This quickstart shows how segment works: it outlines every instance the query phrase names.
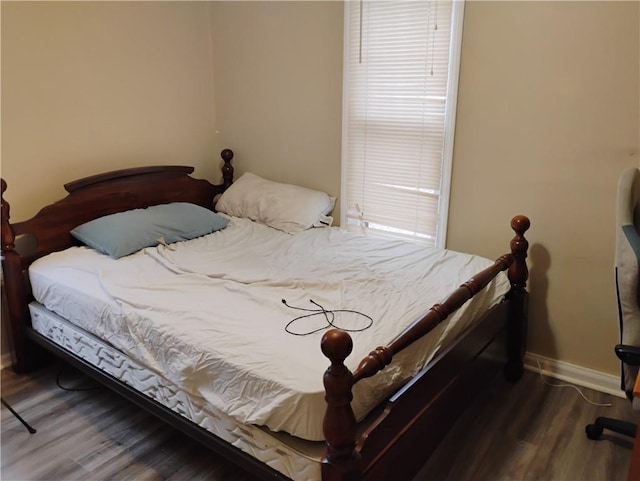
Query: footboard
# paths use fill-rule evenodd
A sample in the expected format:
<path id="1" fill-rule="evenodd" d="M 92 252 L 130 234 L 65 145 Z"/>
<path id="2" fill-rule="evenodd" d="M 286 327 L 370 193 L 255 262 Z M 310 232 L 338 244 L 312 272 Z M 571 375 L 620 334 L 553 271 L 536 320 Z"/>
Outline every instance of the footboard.
<path id="1" fill-rule="evenodd" d="M 465 406 L 465 389 L 480 387 L 483 381 L 484 365 L 494 363 L 505 354 L 493 352 L 499 344 L 492 342 L 506 330 L 506 364 L 503 369 L 508 380 L 515 381 L 522 375 L 526 327 L 526 281 L 528 277 L 526 262 L 528 243 L 524 236 L 530 225 L 528 218 L 518 215 L 510 223 L 516 235 L 511 242 L 511 253 L 498 258 L 494 264 L 463 284 L 442 302 L 433 306 L 425 316 L 415 322 L 389 345 L 378 347 L 362 360 L 353 373 L 343 364 L 353 347 L 352 340 L 348 333 L 338 330 L 329 330 L 322 338 L 321 349 L 331 363 L 324 376 L 327 406 L 323 426 L 327 446 L 322 467 L 323 481 L 354 481 L 364 479 L 388 479 L 389 474 L 398 480 L 397 474 L 410 475 L 424 460 L 424 453 L 433 450 L 448 428 L 443 422 L 442 412 L 458 412 Z M 373 376 L 392 362 L 394 356 L 432 330 L 483 288 L 502 271 L 508 270 L 511 288 L 504 302 L 490 310 L 474 328 L 472 333 L 459 339 L 390 399 L 384 411 L 360 439 L 356 440 L 356 420 L 351 405 L 353 385 L 362 379 Z M 418 429 L 431 429 L 420 439 L 432 444 L 415 447 Z M 402 456 L 402 464 L 396 464 L 393 460 Z M 413 455 L 408 451 L 422 451 Z"/>

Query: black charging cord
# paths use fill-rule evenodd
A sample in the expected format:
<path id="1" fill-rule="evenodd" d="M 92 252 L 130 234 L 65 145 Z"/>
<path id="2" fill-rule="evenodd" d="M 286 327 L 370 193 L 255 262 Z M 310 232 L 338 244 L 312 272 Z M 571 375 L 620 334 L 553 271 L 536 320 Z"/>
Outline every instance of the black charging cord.
<path id="1" fill-rule="evenodd" d="M 33 434 L 37 432 L 34 428 L 29 425 L 3 398 L 0 398 L 0 402 L 25 426 L 29 432 L 29 433 Z"/>
<path id="2" fill-rule="evenodd" d="M 348 332 L 360 332 L 370 328 L 373 324 L 373 319 L 368 315 L 358 311 L 346 309 L 328 310 L 310 298 L 310 302 L 320 309 L 308 309 L 289 305 L 285 299 L 282 299 L 282 303 L 289 308 L 310 313 L 295 318 L 287 323 L 285 327 L 285 331 L 290 334 L 298 336 L 306 336 L 324 330 L 331 328 L 339 329 Z M 367 318 L 368 322 L 366 326 L 361 328 L 347 328 L 335 325 L 335 313 L 349 313 L 358 315 Z M 312 330 L 301 332 L 296 332 L 292 330 L 292 325 L 298 321 L 318 315 L 324 316 L 327 325 Z"/>
<path id="3" fill-rule="evenodd" d="M 98 385 L 89 387 L 71 388 L 62 385 L 61 380 L 62 373 L 65 367 L 65 364 L 61 364 L 56 377 L 56 383 L 59 388 L 65 391 L 70 392 L 78 392 L 91 391 L 96 390 L 104 388 L 102 385 Z"/>

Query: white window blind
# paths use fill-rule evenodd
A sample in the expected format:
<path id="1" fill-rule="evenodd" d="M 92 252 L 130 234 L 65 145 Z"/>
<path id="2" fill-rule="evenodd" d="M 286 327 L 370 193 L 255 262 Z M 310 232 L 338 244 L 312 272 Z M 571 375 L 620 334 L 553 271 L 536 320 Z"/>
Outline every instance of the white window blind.
<path id="1" fill-rule="evenodd" d="M 407 238 L 430 245 L 443 247 L 446 227 L 457 81 L 462 24 L 463 3 L 441 0 L 392 0 L 352 0 L 345 2 L 345 69 L 343 119 L 342 225 L 349 230 L 387 236 Z"/>

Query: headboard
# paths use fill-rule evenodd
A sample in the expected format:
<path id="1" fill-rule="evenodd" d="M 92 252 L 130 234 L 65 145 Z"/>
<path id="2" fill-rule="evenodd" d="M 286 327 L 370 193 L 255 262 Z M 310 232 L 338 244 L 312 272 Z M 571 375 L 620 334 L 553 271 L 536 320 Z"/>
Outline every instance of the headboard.
<path id="1" fill-rule="evenodd" d="M 2 250 L 4 254 L 14 249 L 15 238 L 21 236 L 34 237 L 35 252 L 24 255 L 22 269 L 26 268 L 32 261 L 49 253 L 65 249 L 79 243 L 71 236 L 70 231 L 77 226 L 95 218 L 131 209 L 148 207 L 152 205 L 174 202 L 189 202 L 214 210 L 214 197 L 223 192 L 233 182 L 233 168 L 230 163 L 233 157 L 233 151 L 226 149 L 220 154 L 224 162 L 222 184 L 215 185 L 204 179 L 196 179 L 190 176 L 195 168 L 187 166 L 153 166 L 124 169 L 88 177 L 65 184 L 65 188 L 68 193 L 66 197 L 43 208 L 31 219 L 13 224 L 10 223 L 9 203 L 5 202 L 4 195 L 8 185 L 2 179 Z"/>
<path id="2" fill-rule="evenodd" d="M 183 166 L 153 166 L 125 169 L 87 177 L 64 185 L 68 195 L 62 199 L 44 207 L 32 219 L 10 224 L 10 206 L 4 197 L 8 184 L 1 178 L 1 219 L 2 265 L 12 341 L 14 350 L 14 369 L 18 372 L 26 372 L 35 360 L 33 355 L 27 348 L 27 327 L 31 322 L 27 304 L 32 299 L 26 271 L 33 261 L 43 256 L 79 244 L 69 233 L 73 228 L 88 221 L 104 216 L 136 208 L 144 208 L 154 205 L 172 202 L 189 202 L 214 210 L 214 199 L 233 183 L 232 150 L 226 149 L 220 153 L 224 163 L 222 169 L 223 183 L 216 185 L 206 180 L 192 178 L 193 167 Z"/>

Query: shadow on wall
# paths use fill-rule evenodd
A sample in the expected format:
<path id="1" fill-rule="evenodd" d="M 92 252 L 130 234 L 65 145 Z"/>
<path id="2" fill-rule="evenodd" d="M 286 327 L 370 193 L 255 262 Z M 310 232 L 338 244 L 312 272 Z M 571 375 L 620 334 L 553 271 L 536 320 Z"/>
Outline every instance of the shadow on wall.
<path id="1" fill-rule="evenodd" d="M 549 251 L 542 244 L 533 244 L 529 249 L 528 255 L 529 265 L 529 282 L 528 289 L 530 294 L 529 309 L 529 334 L 536 340 L 536 344 L 544 346 L 545 350 L 544 355 L 553 358 L 557 358 L 557 350 L 549 323 L 549 314 L 547 304 L 547 300 L 549 287 L 548 274 L 551 263 Z"/>

